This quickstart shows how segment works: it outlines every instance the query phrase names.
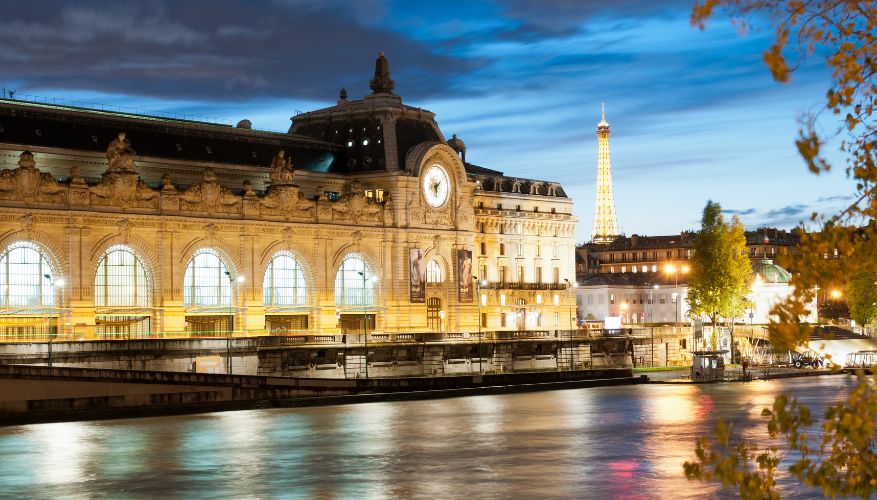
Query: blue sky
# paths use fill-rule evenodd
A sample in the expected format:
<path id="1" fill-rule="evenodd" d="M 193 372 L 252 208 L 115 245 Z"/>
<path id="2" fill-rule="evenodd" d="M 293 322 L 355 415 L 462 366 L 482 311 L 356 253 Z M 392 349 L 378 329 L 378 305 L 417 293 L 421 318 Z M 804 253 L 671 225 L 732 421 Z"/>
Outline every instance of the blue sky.
<path id="1" fill-rule="evenodd" d="M 819 103 L 830 81 L 819 57 L 805 62 L 787 85 L 775 84 L 760 59 L 771 38 L 767 25 L 741 35 L 724 19 L 715 19 L 704 32 L 689 26 L 690 1 L 632 1 L 518 0 L 422 2 L 382 0 L 313 0 L 67 1 L 0 2 L 1 86 L 30 94 L 213 117 L 234 123 L 248 117 L 256 128 L 285 131 L 294 112 L 332 105 L 343 86 L 353 99 L 366 95 L 377 51 L 386 52 L 397 91 L 406 103 L 434 111 L 445 136 L 455 133 L 467 142 L 467 160 L 515 176 L 559 180 L 575 200 L 579 242 L 588 239 L 592 224 L 597 149 L 595 130 L 603 100 L 612 129 L 611 142 L 616 206 L 621 229 L 628 234 L 669 234 L 698 227 L 702 207 L 711 198 L 752 226 L 792 227 L 815 211 L 831 213 L 844 205 L 854 188 L 841 171 L 817 177 L 807 172 L 794 147 L 797 116 Z"/>

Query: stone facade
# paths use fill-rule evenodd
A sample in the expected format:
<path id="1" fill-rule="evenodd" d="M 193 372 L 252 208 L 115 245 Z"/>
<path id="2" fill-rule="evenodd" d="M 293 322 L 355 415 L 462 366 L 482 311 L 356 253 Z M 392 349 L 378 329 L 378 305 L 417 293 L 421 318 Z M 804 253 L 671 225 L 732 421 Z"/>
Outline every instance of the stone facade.
<path id="1" fill-rule="evenodd" d="M 505 178 L 502 173 L 468 164 L 446 143 L 430 113 L 403 105 L 397 96 L 384 93 L 295 117 L 291 133 L 283 134 L 132 116 L 0 102 L 0 191 L 0 253 L 16 242 L 30 242 L 46 257 L 57 286 L 55 304 L 0 308 L 0 327 L 8 334 L 23 325 L 44 325 L 51 312 L 59 336 L 91 338 L 98 317 L 149 317 L 149 335 L 179 335 L 187 331 L 187 317 L 233 315 L 236 335 L 264 335 L 271 316 L 306 316 L 304 331 L 335 334 L 346 331 L 342 319 L 365 314 L 373 317 L 375 332 L 437 331 L 468 332 L 478 329 L 478 312 L 483 313 L 484 330 L 569 328 L 570 295 L 565 280 L 575 281 L 573 204 L 557 183 Z M 98 264 L 109 248 L 129 249 L 146 267 L 150 304 L 143 307 L 98 306 L 94 297 Z M 204 249 L 216 252 L 233 278 L 231 304 L 208 307 L 184 304 L 184 272 L 195 254 Z M 279 251 L 295 257 L 306 281 L 306 302 L 290 307 L 266 305 L 263 286 L 267 266 Z M 374 117 L 384 162 L 368 161 L 345 147 L 346 137 L 332 142 L 310 131 L 295 132 L 297 125 L 328 123 L 341 130 L 361 117 Z M 335 276 L 345 257 L 356 254 L 376 278 L 373 301 L 364 307 L 336 303 Z M 420 249 L 426 262 L 437 263 L 443 279 L 426 285 L 424 302 L 411 303 L 409 250 Z M 486 281 L 476 299 L 460 300 L 459 250 L 472 251 L 472 274 Z M 449 181 L 447 199 L 437 207 L 428 203 L 422 171 L 439 165 Z M 96 132 L 86 147 L 70 143 L 84 131 L 64 124 L 81 119 L 97 129 L 138 132 L 119 135 L 103 150 Z M 415 123 L 391 129 L 380 120 L 404 121 L 414 115 L 439 138 L 407 147 L 393 136 L 413 137 L 406 127 L 419 130 Z M 24 134 L 49 122 L 59 127 L 56 141 Z M 329 168 L 296 166 L 304 158 L 332 158 Z M 242 143 L 254 149 L 244 162 L 236 151 Z M 202 143 L 195 159 L 190 145 L 196 136 Z M 440 312 L 439 322 L 427 311 Z"/>

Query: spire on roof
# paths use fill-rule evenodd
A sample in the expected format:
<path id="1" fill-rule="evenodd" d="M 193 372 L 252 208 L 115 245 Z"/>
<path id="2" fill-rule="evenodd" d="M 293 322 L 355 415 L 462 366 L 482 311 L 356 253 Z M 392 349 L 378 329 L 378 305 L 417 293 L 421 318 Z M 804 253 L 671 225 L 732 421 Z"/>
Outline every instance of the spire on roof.
<path id="1" fill-rule="evenodd" d="M 601 127 L 609 127 L 608 123 L 605 119 L 605 102 L 601 102 L 601 120 L 598 124 L 598 128 Z"/>
<path id="2" fill-rule="evenodd" d="M 385 56 L 383 52 L 380 52 L 375 64 L 375 74 L 369 85 L 374 94 L 383 93 L 393 94 L 394 82 L 390 77 L 387 58 Z"/>

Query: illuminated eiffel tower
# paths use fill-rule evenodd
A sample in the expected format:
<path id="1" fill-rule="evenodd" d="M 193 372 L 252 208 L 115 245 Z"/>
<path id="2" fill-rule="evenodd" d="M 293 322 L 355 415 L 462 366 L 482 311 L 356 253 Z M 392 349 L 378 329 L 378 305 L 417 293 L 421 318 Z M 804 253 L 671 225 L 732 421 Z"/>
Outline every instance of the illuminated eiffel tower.
<path id="1" fill-rule="evenodd" d="M 597 126 L 598 150 L 596 203 L 592 236 L 592 242 L 599 243 L 607 243 L 613 241 L 619 234 L 614 202 L 609 142 L 610 127 L 605 118 L 605 105 L 602 105 L 602 118 Z"/>

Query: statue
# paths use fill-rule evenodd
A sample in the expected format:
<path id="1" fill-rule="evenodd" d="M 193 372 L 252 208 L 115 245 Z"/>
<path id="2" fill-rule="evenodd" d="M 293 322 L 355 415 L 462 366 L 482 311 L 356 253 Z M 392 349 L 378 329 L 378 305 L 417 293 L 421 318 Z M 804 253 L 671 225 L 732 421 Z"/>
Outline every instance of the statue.
<path id="1" fill-rule="evenodd" d="M 270 167 L 270 181 L 272 186 L 291 184 L 293 183 L 293 167 L 290 159 L 286 158 L 284 149 L 280 149 L 271 162 Z"/>
<path id="2" fill-rule="evenodd" d="M 133 157 L 136 153 L 131 147 L 126 137 L 126 132 L 120 132 L 117 137 L 109 145 L 106 152 L 110 172 L 122 171 L 121 172 L 135 171 Z"/>

